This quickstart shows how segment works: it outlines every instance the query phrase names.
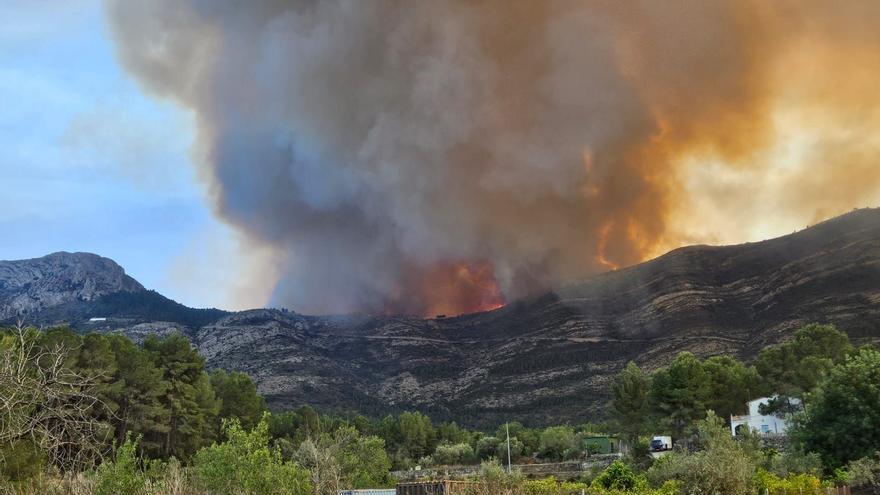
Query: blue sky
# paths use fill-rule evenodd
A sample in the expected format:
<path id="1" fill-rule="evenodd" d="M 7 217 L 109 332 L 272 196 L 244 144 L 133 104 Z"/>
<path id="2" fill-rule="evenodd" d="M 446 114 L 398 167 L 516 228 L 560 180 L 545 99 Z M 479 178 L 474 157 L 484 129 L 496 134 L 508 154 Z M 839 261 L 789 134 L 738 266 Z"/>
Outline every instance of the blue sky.
<path id="1" fill-rule="evenodd" d="M 188 155 L 195 131 L 188 112 L 144 94 L 116 62 L 100 1 L 0 0 L 0 174 L 4 206 L 0 211 L 0 260 L 36 257 L 56 251 L 89 251 L 114 259 L 143 284 L 191 306 L 238 306 L 220 287 L 223 283 L 209 266 L 193 266 L 193 258 L 209 264 L 236 250 L 233 235 L 211 215 L 203 186 L 197 180 Z"/>

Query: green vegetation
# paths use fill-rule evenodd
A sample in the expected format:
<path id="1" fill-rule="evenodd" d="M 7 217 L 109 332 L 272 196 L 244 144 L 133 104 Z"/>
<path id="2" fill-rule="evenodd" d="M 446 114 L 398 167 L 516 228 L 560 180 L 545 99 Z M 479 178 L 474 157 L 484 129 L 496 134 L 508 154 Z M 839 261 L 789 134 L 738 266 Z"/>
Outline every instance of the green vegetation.
<path id="1" fill-rule="evenodd" d="M 829 369 L 828 378 L 821 382 L 812 394 L 810 405 L 805 414 L 801 415 L 793 434 L 806 450 L 819 453 L 826 466 L 833 468 L 841 467 L 848 462 L 874 454 L 880 446 L 880 352 L 871 348 L 864 348 L 857 353 L 849 356 L 841 363 Z"/>
<path id="2" fill-rule="evenodd" d="M 680 353 L 668 365 L 648 373 L 629 362 L 611 386 L 613 419 L 609 424 L 557 425 L 534 429 L 513 421 L 490 432 L 470 431 L 452 422 L 436 424 L 418 411 L 377 418 L 321 414 L 308 406 L 271 415 L 250 378 L 244 373 L 205 369 L 205 362 L 180 335 L 146 339 L 140 346 L 121 335 L 78 334 L 68 329 L 13 329 L 0 332 L 0 492 L 127 494 L 242 494 L 275 493 L 334 495 L 341 489 L 393 486 L 392 470 L 479 464 L 473 493 L 521 495 L 588 493 L 594 495 L 660 495 L 687 494 L 820 493 L 828 484 L 849 484 L 880 492 L 880 436 L 880 352 L 870 347 L 854 350 L 845 336 L 832 327 L 812 325 L 798 331 L 792 341 L 762 350 L 753 367 L 726 355 L 700 359 L 689 353 Z M 521 463 L 590 459 L 615 435 L 629 444 L 628 455 L 596 473 L 571 482 L 548 478 L 525 481 L 519 472 L 507 473 L 508 431 L 511 461 Z M 770 407 L 778 414 L 790 414 L 794 424 L 790 445 L 781 453 L 748 432 L 734 439 L 724 421 L 731 414 L 739 414 L 749 399 L 764 395 L 780 397 Z M 653 434 L 672 434 L 679 448 L 658 460 L 648 455 L 646 440 Z"/>

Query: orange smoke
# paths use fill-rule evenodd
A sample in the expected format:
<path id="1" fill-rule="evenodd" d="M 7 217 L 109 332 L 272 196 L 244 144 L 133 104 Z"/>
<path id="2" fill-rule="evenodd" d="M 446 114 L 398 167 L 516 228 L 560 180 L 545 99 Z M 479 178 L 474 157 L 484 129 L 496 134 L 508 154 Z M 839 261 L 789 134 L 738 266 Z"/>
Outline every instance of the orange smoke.
<path id="1" fill-rule="evenodd" d="M 314 9 L 283 2 L 211 2 L 211 8 L 196 0 L 110 1 L 109 12 L 121 62 L 150 91 L 192 109 L 200 130 L 195 151 L 218 214 L 255 244 L 276 253 L 281 267 L 271 303 L 311 313 L 362 311 L 430 315 L 478 311 L 631 264 L 686 244 L 746 242 L 781 235 L 852 208 L 880 204 L 880 1 L 756 0 L 589 2 L 579 0 L 447 2 L 317 2 Z"/>
<path id="2" fill-rule="evenodd" d="M 386 312 L 391 314 L 412 313 L 429 317 L 440 315 L 453 316 L 462 314 L 493 310 L 504 306 L 505 300 L 495 276 L 492 265 L 485 261 L 473 263 L 459 261 L 457 262 L 439 263 L 422 270 L 414 270 L 405 285 L 409 289 L 415 287 L 415 292 L 400 293 L 398 299 L 386 307 Z"/>

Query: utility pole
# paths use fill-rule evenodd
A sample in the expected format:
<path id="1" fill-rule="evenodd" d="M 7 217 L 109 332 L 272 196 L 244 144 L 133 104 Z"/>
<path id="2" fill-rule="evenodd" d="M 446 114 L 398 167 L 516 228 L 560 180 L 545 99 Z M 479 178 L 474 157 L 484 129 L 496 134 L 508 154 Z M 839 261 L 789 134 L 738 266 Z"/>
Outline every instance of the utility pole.
<path id="1" fill-rule="evenodd" d="M 511 462 L 510 445 L 509 424 L 510 423 L 506 423 L 507 448 L 508 466 L 508 474 L 512 473 L 511 472 Z"/>

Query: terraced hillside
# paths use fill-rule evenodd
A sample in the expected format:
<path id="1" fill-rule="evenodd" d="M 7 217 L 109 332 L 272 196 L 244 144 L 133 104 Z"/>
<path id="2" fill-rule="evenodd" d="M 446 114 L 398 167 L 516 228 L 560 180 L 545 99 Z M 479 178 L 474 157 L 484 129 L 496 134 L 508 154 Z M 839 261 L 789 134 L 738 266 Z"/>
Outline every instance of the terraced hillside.
<path id="1" fill-rule="evenodd" d="M 629 359 L 649 368 L 666 364 L 679 351 L 688 350 L 702 356 L 728 352 L 747 359 L 765 345 L 782 340 L 808 322 L 832 322 L 858 340 L 880 340 L 880 210 L 866 208 L 784 237 L 762 242 L 722 247 L 696 246 L 679 249 L 657 259 L 630 268 L 603 274 L 530 300 L 518 301 L 492 312 L 440 319 L 361 315 L 327 317 L 264 309 L 233 313 L 206 313 L 201 321 L 156 321 L 141 317 L 77 325 L 102 330 L 121 328 L 138 339 L 146 334 L 178 331 L 188 334 L 212 366 L 250 372 L 273 407 L 282 408 L 308 403 L 325 408 L 379 414 L 398 409 L 416 409 L 469 424 L 495 424 L 512 418 L 535 424 L 600 418 L 607 403 L 608 382 Z"/>

